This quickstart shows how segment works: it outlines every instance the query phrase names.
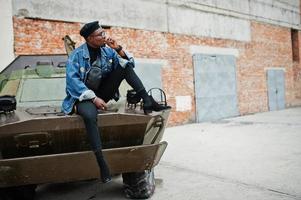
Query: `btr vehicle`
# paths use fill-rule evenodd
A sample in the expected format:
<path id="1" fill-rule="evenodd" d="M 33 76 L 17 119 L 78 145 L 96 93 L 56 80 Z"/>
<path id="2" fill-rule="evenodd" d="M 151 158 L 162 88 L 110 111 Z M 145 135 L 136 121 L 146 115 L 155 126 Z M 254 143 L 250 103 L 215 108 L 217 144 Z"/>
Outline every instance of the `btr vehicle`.
<path id="1" fill-rule="evenodd" d="M 64 63 L 60 62 L 54 65 L 53 62 L 38 61 L 35 65 L 29 65 L 16 67 L 12 70 L 6 69 L 0 75 L 0 122 L 0 199 L 34 199 L 35 189 L 38 184 L 71 182 L 75 181 L 99 179 L 100 174 L 95 157 L 89 145 L 83 121 L 79 115 L 64 115 L 61 111 L 61 104 L 65 95 L 65 70 Z M 155 189 L 154 168 L 158 163 L 167 146 L 167 142 L 161 141 L 171 109 L 144 115 L 140 100 L 131 99 L 132 92 L 127 84 L 123 82 L 120 88 L 121 101 L 109 103 L 108 111 L 99 111 L 98 118 L 98 125 L 100 130 L 103 147 L 103 153 L 107 161 L 112 174 L 122 174 L 125 197 L 142 199 L 151 197 Z M 159 103 L 166 104 L 166 98 L 164 92 L 159 89 L 149 90 Z"/>

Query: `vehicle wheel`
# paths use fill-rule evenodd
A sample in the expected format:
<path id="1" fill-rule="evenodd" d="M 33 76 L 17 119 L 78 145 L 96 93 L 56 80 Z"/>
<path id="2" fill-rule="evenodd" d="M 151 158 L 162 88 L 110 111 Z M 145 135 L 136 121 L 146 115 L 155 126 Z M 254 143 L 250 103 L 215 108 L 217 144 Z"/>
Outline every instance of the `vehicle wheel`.
<path id="1" fill-rule="evenodd" d="M 0 199 L 3 200 L 33 200 L 35 195 L 35 193 L 36 185 L 27 185 L 23 186 L 14 187 L 4 188 L 0 188 Z"/>
<path id="2" fill-rule="evenodd" d="M 124 187 L 124 191 L 127 198 L 136 199 L 145 199 L 149 198 L 153 195 L 155 188 L 154 168 L 150 170 L 146 170 L 143 172 L 124 173 L 122 174 Z"/>

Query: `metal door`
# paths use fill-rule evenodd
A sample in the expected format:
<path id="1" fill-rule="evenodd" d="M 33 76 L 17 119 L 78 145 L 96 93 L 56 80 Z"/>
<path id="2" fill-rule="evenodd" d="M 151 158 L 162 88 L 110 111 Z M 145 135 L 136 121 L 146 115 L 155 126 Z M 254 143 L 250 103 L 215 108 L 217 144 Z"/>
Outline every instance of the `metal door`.
<path id="1" fill-rule="evenodd" d="M 154 63 L 150 63 L 136 62 L 136 64 L 135 71 L 142 81 L 147 91 L 148 90 L 152 88 L 162 88 L 162 79 L 161 74 L 162 64 Z"/>
<path id="2" fill-rule="evenodd" d="M 216 56 L 209 55 L 197 54 L 193 56 L 194 66 L 195 91 L 196 99 L 196 114 L 197 122 L 216 120 L 229 117 L 236 116 L 239 114 L 238 110 L 237 99 L 236 78 L 236 74 L 235 57 L 228 55 L 214 55 Z"/>
<path id="3" fill-rule="evenodd" d="M 268 92 L 269 111 L 284 109 L 285 107 L 285 75 L 284 70 L 278 69 L 269 69 L 271 70 L 267 70 L 267 76 Z"/>
<path id="4" fill-rule="evenodd" d="M 136 61 L 135 66 L 136 66 L 134 69 L 136 73 L 141 80 L 146 90 L 147 91 L 152 88 L 162 88 L 162 79 L 161 74 L 162 64 L 160 63 L 153 63 L 140 61 Z M 122 97 L 125 97 L 126 95 L 127 90 L 131 89 L 131 88 L 124 80 L 119 89 L 119 90 Z M 156 100 L 157 98 L 156 94 L 153 94 Z"/>

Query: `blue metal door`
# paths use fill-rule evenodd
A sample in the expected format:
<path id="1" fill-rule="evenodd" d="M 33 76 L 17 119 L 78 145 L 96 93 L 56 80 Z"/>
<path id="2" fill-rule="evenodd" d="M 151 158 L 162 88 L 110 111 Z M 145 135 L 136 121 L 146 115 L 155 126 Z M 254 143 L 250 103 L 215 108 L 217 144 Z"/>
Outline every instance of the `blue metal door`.
<path id="1" fill-rule="evenodd" d="M 162 88 L 162 80 L 161 73 L 163 65 L 162 63 L 155 63 L 157 62 L 152 63 L 150 62 L 136 61 L 135 64 L 136 67 L 134 69 L 136 73 L 140 78 L 143 83 L 144 86 L 147 91 L 152 88 Z M 128 83 L 124 80 L 119 89 L 121 96 L 121 97 L 125 97 L 128 90 L 132 88 L 127 84 Z M 155 97 L 154 98 L 159 100 L 161 98 L 160 94 L 156 93 L 151 94 Z"/>
<path id="2" fill-rule="evenodd" d="M 269 111 L 284 109 L 285 107 L 285 74 L 283 70 L 275 69 L 269 69 L 271 70 L 267 70 L 267 76 L 268 92 Z"/>
<path id="3" fill-rule="evenodd" d="M 146 90 L 148 90 L 152 88 L 162 88 L 162 79 L 161 74 L 162 64 L 154 63 L 150 63 L 136 62 L 136 64 L 135 71 L 142 81 L 144 85 Z"/>
<path id="4" fill-rule="evenodd" d="M 237 93 L 236 84 L 236 74 L 235 57 L 228 55 L 218 55 L 214 56 L 210 55 L 197 54 L 193 56 L 194 68 L 195 89 L 196 101 L 196 114 L 197 122 L 217 120 L 238 115 Z"/>

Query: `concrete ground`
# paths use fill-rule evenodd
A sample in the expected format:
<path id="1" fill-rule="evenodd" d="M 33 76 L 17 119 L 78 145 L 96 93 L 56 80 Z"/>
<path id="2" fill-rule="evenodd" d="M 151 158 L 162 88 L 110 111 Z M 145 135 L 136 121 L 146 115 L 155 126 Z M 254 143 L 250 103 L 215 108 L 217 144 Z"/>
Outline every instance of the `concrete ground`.
<path id="1" fill-rule="evenodd" d="M 262 113 L 223 120 L 217 122 L 194 124 L 168 128 L 165 133 L 164 140 L 168 141 L 169 145 L 159 165 L 155 168 L 156 184 L 156 190 L 152 200 L 251 200 L 292 200 L 301 199 L 301 108 L 291 108 L 286 110 Z M 103 185 L 96 181 L 61 184 L 54 184 L 39 186 L 37 192 L 37 200 L 68 199 L 77 200 L 96 199 L 124 199 L 122 188 L 122 180 L 120 176 L 115 178 L 111 183 Z"/>

